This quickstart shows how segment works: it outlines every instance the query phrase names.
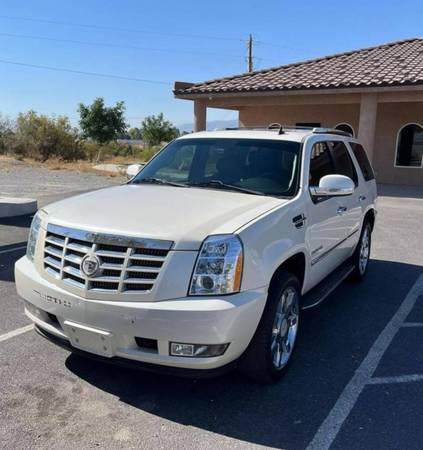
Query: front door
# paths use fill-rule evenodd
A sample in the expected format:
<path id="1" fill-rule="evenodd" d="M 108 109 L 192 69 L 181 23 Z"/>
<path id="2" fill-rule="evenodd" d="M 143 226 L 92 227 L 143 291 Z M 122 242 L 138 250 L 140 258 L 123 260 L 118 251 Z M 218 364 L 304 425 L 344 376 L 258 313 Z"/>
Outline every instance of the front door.
<path id="1" fill-rule="evenodd" d="M 309 250 L 310 258 L 310 287 L 317 284 L 346 259 L 346 237 L 352 224 L 349 210 L 350 206 L 346 197 L 331 197 L 315 198 L 311 197 L 307 214 L 308 224 L 306 235 L 306 244 Z M 314 144 L 311 153 L 309 173 L 309 186 L 318 186 L 321 178 L 324 176 L 336 173 L 332 152 L 334 145 L 330 142 L 319 142 Z"/>

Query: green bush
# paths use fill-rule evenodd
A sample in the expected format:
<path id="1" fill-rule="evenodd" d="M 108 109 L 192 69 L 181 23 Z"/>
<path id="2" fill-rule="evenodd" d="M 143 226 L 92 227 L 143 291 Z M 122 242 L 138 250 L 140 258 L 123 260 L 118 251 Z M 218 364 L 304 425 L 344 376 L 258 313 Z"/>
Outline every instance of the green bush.
<path id="1" fill-rule="evenodd" d="M 77 129 L 72 127 L 67 117 L 62 116 L 50 118 L 44 115 L 39 115 L 33 111 L 18 114 L 15 128 L 13 134 L 8 136 L 7 145 L 7 151 L 23 157 L 30 157 L 38 160 L 45 161 L 50 158 L 58 158 L 66 161 L 70 161 L 84 158 L 85 154 L 83 148 Z"/>
<path id="2" fill-rule="evenodd" d="M 142 162 L 146 162 L 150 160 L 162 147 L 162 145 L 154 145 L 156 146 L 151 146 L 141 149 L 137 155 L 141 163 Z"/>

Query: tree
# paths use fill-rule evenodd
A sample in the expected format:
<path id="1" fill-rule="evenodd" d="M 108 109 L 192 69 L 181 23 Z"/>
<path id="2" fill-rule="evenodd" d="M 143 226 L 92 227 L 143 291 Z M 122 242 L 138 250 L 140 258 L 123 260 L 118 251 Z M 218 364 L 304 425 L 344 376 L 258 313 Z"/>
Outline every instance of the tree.
<path id="1" fill-rule="evenodd" d="M 127 126 L 125 122 L 124 115 L 125 107 L 123 102 L 117 102 L 115 106 L 111 107 L 106 107 L 103 98 L 97 97 L 92 104 L 87 106 L 82 103 L 79 104 L 79 109 L 80 119 L 79 124 L 85 136 L 92 139 L 101 145 L 105 144 L 115 139 L 126 131 Z"/>
<path id="2" fill-rule="evenodd" d="M 179 136 L 179 130 L 170 122 L 164 119 L 163 113 L 161 113 L 156 116 L 147 116 L 143 121 L 141 127 L 141 133 L 143 141 L 150 145 L 157 145 L 163 142 L 167 142 Z"/>
<path id="3" fill-rule="evenodd" d="M 141 140 L 142 138 L 142 134 L 140 128 L 135 127 L 128 129 L 128 134 L 130 139 L 137 140 Z"/>

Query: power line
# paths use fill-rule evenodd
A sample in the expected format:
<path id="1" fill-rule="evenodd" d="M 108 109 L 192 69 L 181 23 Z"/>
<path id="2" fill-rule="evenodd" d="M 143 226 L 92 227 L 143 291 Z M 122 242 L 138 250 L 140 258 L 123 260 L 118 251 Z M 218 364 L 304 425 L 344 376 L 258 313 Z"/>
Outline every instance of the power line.
<path id="1" fill-rule="evenodd" d="M 145 47 L 123 44 L 106 43 L 102 42 L 85 41 L 69 39 L 46 37 L 47 36 L 32 35 L 9 33 L 0 32 L 0 36 L 28 39 L 42 40 L 56 42 L 62 42 L 75 44 L 82 45 L 87 45 L 108 47 L 117 48 L 125 48 L 135 50 L 154 51 L 170 53 L 200 54 L 205 55 L 221 56 L 235 58 L 245 58 L 240 55 L 220 54 L 222 53 L 213 52 L 193 51 L 189 50 L 173 49 L 157 48 Z"/>
<path id="2" fill-rule="evenodd" d="M 64 72 L 93 76 L 131 81 L 142 82 L 151 84 L 172 85 L 172 83 L 168 81 L 164 81 L 145 79 L 140 78 L 123 76 L 119 75 L 102 73 L 98 72 L 93 72 L 78 70 L 49 66 L 33 64 L 7 60 L 0 59 L 0 64 L 5 64 L 14 65 L 53 71 Z"/>
<path id="3" fill-rule="evenodd" d="M 202 35 L 183 33 L 174 33 L 150 30 L 137 29 L 116 27 L 103 25 L 96 25 L 89 23 L 80 23 L 60 21 L 44 19 L 16 16 L 0 15 L 0 18 L 11 20 L 16 20 L 34 22 L 49 24 L 69 26 L 72 27 L 78 27 L 95 29 L 116 31 L 136 33 L 149 34 L 177 37 L 182 37 L 217 40 L 238 41 L 245 41 L 241 38 L 218 36 Z"/>

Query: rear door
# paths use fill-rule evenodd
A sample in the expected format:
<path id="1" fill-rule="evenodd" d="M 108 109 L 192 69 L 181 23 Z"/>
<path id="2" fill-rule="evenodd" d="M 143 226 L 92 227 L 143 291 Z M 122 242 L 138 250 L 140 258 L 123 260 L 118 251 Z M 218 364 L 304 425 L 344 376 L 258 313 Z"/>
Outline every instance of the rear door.
<path id="1" fill-rule="evenodd" d="M 341 242 L 338 250 L 339 256 L 343 261 L 349 257 L 358 241 L 362 215 L 361 197 L 364 186 L 362 180 L 359 178 L 349 150 L 343 141 L 332 141 L 328 143 L 333 160 L 336 174 L 345 175 L 352 179 L 355 185 L 355 189 L 352 195 L 342 197 L 338 197 L 339 202 L 338 213 L 342 230 Z"/>

